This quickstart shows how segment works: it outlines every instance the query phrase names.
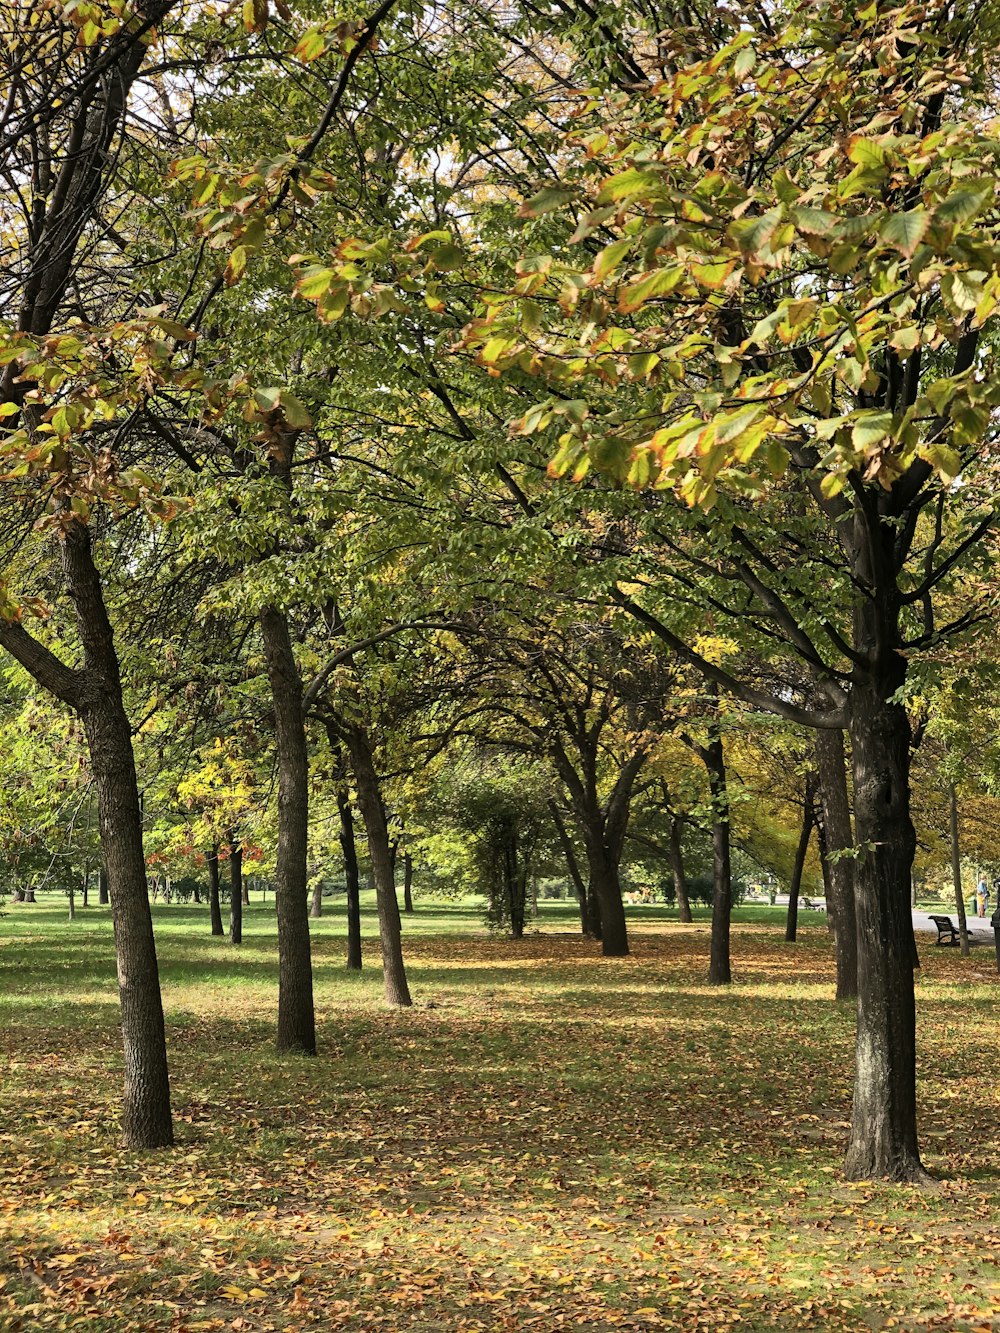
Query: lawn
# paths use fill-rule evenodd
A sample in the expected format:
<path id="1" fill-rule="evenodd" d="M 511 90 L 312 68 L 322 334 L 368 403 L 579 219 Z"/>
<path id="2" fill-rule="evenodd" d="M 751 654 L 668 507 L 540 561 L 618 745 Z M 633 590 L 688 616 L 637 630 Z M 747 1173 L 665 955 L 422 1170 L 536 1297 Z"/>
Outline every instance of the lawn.
<path id="1" fill-rule="evenodd" d="M 486 935 L 473 903 L 421 905 L 404 926 L 414 1009 L 385 1011 L 373 938 L 362 977 L 342 969 L 344 917 L 335 911 L 313 925 L 321 1054 L 314 1060 L 276 1056 L 271 1048 L 277 975 L 271 904 L 251 906 L 241 950 L 209 937 L 207 907 L 155 907 L 173 1077 L 178 1148 L 148 1155 L 121 1151 L 115 1133 L 121 1062 L 108 910 L 92 907 L 68 924 L 63 901 L 9 907 L 0 924 L 0 1328 L 106 1330 L 476 1330 L 1000 1328 L 1000 1277 L 991 1240 L 1000 1165 L 993 1139 L 1000 1112 L 992 950 L 963 959 L 924 940 L 918 992 L 922 1140 L 927 1164 L 947 1178 L 937 1192 L 843 1184 L 838 1174 L 850 1103 L 853 1015 L 832 1000 L 832 952 L 822 920 L 806 912 L 797 945 L 783 942 L 781 908 L 736 913 L 733 987 L 707 988 L 707 922 L 682 928 L 664 908 L 630 909 L 634 955 L 607 961 L 577 935 L 571 909 L 547 904 L 533 934 L 518 944 Z M 366 932 L 374 932 L 374 906 L 366 900 Z"/>

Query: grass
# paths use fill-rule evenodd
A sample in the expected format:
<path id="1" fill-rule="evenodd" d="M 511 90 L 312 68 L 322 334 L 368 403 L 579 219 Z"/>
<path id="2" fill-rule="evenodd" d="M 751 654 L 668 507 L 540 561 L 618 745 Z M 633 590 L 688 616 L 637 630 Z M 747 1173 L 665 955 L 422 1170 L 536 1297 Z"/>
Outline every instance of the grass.
<path id="1" fill-rule="evenodd" d="M 948 1178 L 937 1193 L 844 1184 L 838 1175 L 850 1106 L 853 1015 L 832 1001 L 832 952 L 822 920 L 804 912 L 798 944 L 782 940 L 783 910 L 757 906 L 736 913 L 733 988 L 706 987 L 707 921 L 681 928 L 664 908 L 630 908 L 633 956 L 605 961 L 579 935 L 569 906 L 545 903 L 537 931 L 518 944 L 485 935 L 474 903 L 421 905 L 404 927 L 415 1008 L 399 1014 L 382 1007 L 372 904 L 366 901 L 366 971 L 359 977 L 342 970 L 344 916 L 330 912 L 313 925 L 321 1052 L 316 1060 L 277 1057 L 272 1049 L 276 970 L 271 904 L 250 907 L 241 950 L 209 937 L 206 907 L 155 907 L 179 1146 L 153 1155 L 122 1151 L 115 1136 L 120 1057 L 111 933 L 106 909 L 90 908 L 68 924 L 63 901 L 9 907 L 0 928 L 0 1329 L 115 1330 L 482 1330 L 1000 1328 L 1000 1279 L 989 1241 L 1000 1173 L 992 1144 L 999 1107 L 992 957 L 924 946 L 918 993 L 922 1143 L 928 1165 Z"/>

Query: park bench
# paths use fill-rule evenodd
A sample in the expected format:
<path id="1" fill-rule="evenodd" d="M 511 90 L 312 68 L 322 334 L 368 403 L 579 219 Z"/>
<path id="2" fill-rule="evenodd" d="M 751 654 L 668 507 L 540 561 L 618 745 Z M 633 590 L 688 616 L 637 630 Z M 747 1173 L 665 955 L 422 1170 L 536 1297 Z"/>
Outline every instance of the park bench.
<path id="1" fill-rule="evenodd" d="M 960 943 L 959 932 L 948 916 L 931 915 L 930 919 L 938 929 L 938 937 L 935 945 L 956 946 Z"/>

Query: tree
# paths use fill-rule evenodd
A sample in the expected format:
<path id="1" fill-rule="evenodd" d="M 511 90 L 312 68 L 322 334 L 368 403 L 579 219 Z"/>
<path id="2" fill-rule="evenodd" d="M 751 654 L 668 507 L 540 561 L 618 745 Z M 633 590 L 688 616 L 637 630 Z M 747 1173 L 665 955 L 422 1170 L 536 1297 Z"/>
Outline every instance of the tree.
<path id="1" fill-rule="evenodd" d="M 991 415 L 1000 395 L 988 339 L 1000 289 L 1000 237 L 990 204 L 999 145 L 976 111 L 963 58 L 972 35 L 971 10 L 937 4 L 928 12 L 808 8 L 767 24 L 748 6 L 722 44 L 713 30 L 689 30 L 662 85 L 592 102 L 573 133 L 588 151 L 569 158 L 561 197 L 544 193 L 524 203 L 529 218 L 578 202 L 576 238 L 607 241 L 595 260 L 546 253 L 521 259 L 516 290 L 469 329 L 466 341 L 492 370 L 547 375 L 558 392 L 522 417 L 522 431 L 563 430 L 553 469 L 584 474 L 592 463 L 638 488 L 653 487 L 635 506 L 645 532 L 632 582 L 615 593 L 620 605 L 723 689 L 799 723 L 850 732 L 856 828 L 859 1013 L 854 1109 L 846 1169 L 851 1177 L 923 1180 L 916 1135 L 915 1048 L 909 885 L 915 842 L 909 807 L 910 722 L 904 700 L 909 659 L 976 623 L 976 607 L 941 623 L 934 612 L 940 594 L 967 568 L 994 519 L 986 488 L 992 444 Z M 666 607 L 672 590 L 735 626 L 747 626 L 812 669 L 823 701 L 816 708 L 794 690 L 769 691 L 706 660 Z M 945 122 L 945 101 L 953 93 L 964 109 Z"/>

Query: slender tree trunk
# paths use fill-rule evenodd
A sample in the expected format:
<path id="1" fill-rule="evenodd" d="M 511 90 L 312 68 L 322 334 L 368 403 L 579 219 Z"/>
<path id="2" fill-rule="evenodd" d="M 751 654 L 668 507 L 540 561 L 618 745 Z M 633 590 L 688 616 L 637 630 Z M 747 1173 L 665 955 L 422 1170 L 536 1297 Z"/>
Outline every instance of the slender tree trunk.
<path id="1" fill-rule="evenodd" d="M 285 615 L 273 607 L 263 609 L 259 618 L 274 711 L 279 777 L 277 870 L 275 891 L 279 958 L 279 995 L 277 1045 L 279 1050 L 316 1054 L 316 1042 L 307 900 L 308 812 L 309 768 L 302 699 L 302 686 Z"/>
<path id="2" fill-rule="evenodd" d="M 99 871 L 99 905 L 108 905 L 110 900 L 109 897 L 109 891 L 108 872 L 105 865 L 102 865 Z"/>
<path id="3" fill-rule="evenodd" d="M 816 732 L 815 748 L 818 791 L 825 842 L 825 863 L 829 882 L 828 907 L 834 931 L 837 963 L 837 985 L 836 998 L 840 1000 L 855 999 L 858 992 L 857 924 L 855 885 L 856 862 L 854 854 L 855 841 L 852 826 L 843 735 L 841 730 L 821 729 Z"/>
<path id="4" fill-rule="evenodd" d="M 76 913 L 75 904 L 75 890 L 71 880 L 68 893 L 69 902 L 68 905 L 68 919 L 71 921 L 75 920 Z"/>
<path id="5" fill-rule="evenodd" d="M 798 903 L 801 892 L 801 883 L 813 825 L 812 786 L 811 780 L 807 778 L 803 795 L 804 809 L 799 841 L 796 850 L 790 886 L 785 938 L 789 942 L 795 942 L 797 935 Z"/>
<path id="6" fill-rule="evenodd" d="M 682 822 L 678 817 L 670 815 L 670 831 L 669 852 L 671 869 L 680 922 L 689 923 L 694 921 L 687 893 L 682 843 Z"/>
<path id="7" fill-rule="evenodd" d="M 322 917 L 322 881 L 318 881 L 315 885 L 312 891 L 309 917 L 316 919 Z"/>
<path id="8" fill-rule="evenodd" d="M 347 790 L 343 785 L 338 785 L 337 800 L 340 823 L 339 838 L 343 855 L 347 900 L 347 956 L 346 965 L 349 970 L 361 970 L 363 965 L 362 954 L 360 905 L 360 882 L 353 821 Z"/>
<path id="9" fill-rule="evenodd" d="M 233 945 L 242 944 L 243 932 L 243 899 L 242 846 L 230 830 L 227 835 L 230 849 L 230 940 Z M 285 1047 L 280 1049 L 290 1049 Z"/>
<path id="10" fill-rule="evenodd" d="M 573 844 L 561 812 L 553 799 L 548 804 L 578 902 L 581 925 L 581 932 L 584 936 L 591 934 L 590 927 L 588 901 L 588 887 L 583 878 Z"/>
<path id="11" fill-rule="evenodd" d="M 223 936 L 225 932 L 221 913 L 219 875 L 218 854 L 217 847 L 214 843 L 206 856 L 206 863 L 209 881 L 209 896 L 211 931 L 212 936 Z"/>
<path id="12" fill-rule="evenodd" d="M 858 966 L 859 995 L 854 1108 L 845 1170 L 849 1178 L 918 1181 L 926 1177 L 919 1158 L 916 1123 L 916 1059 L 913 972 L 914 945 L 908 888 L 916 841 L 909 808 L 910 725 L 905 708 L 894 698 L 905 681 L 906 659 L 886 648 L 879 656 L 878 645 L 893 641 L 891 629 L 874 620 L 886 610 L 867 598 L 855 617 L 855 642 L 872 664 L 870 673 L 854 680 L 849 700 L 857 836 L 860 852 L 857 870 Z"/>
<path id="13" fill-rule="evenodd" d="M 362 726 L 350 723 L 345 729 L 345 738 L 351 758 L 360 809 L 365 826 L 374 878 L 378 911 L 386 1003 L 407 1007 L 412 1003 L 407 982 L 402 950 L 399 907 L 396 897 L 386 816 L 375 769 L 369 739 Z"/>
<path id="14" fill-rule="evenodd" d="M 116 943 L 125 1061 L 125 1090 L 122 1121 L 124 1141 L 128 1146 L 146 1148 L 172 1145 L 173 1139 L 164 1024 L 144 858 L 130 726 L 118 695 L 96 701 L 82 713 L 99 800 L 101 836 Z"/>
<path id="15" fill-rule="evenodd" d="M 102 881 L 110 901 L 116 946 L 124 1052 L 125 1080 L 122 1122 L 125 1145 L 138 1148 L 169 1146 L 173 1140 L 165 1033 L 143 845 L 140 803 L 129 722 L 123 703 L 118 657 L 86 526 L 73 521 L 62 537 L 62 564 L 84 651 L 84 679 L 78 709 L 84 727 L 98 800 L 101 849 L 107 877 Z"/>
<path id="16" fill-rule="evenodd" d="M 85 870 L 83 881 L 82 894 L 82 904 L 85 909 L 89 906 L 90 869 L 88 864 Z"/>
<path id="17" fill-rule="evenodd" d="M 249 884 L 245 878 L 242 883 L 241 898 L 243 907 L 250 906 Z"/>
<path id="18" fill-rule="evenodd" d="M 958 815 L 958 802 L 956 786 L 953 781 L 949 786 L 950 806 L 950 830 L 953 883 L 961 944 L 962 957 L 969 957 L 970 948 L 962 880 Z"/>
<path id="19" fill-rule="evenodd" d="M 413 914 L 414 910 L 412 892 L 413 870 L 412 856 L 408 851 L 404 855 L 404 912 L 408 915 Z"/>
<path id="20" fill-rule="evenodd" d="M 195 904 L 200 904 L 201 900 L 200 891 L 198 886 L 196 882 L 193 888 L 193 900 Z"/>
<path id="21" fill-rule="evenodd" d="M 713 894 L 709 979 L 711 985 L 724 985 L 731 983 L 730 933 L 732 902 L 730 829 L 727 777 L 722 737 L 716 735 L 699 751 L 708 772 L 712 800 Z"/>

